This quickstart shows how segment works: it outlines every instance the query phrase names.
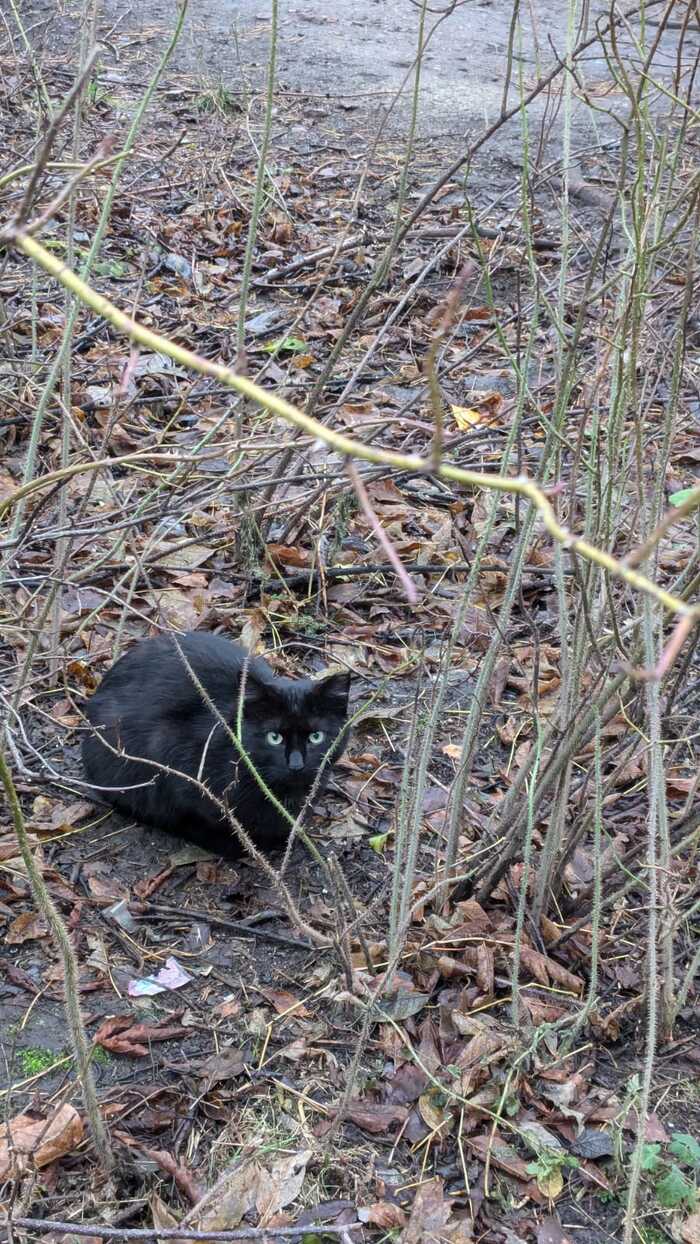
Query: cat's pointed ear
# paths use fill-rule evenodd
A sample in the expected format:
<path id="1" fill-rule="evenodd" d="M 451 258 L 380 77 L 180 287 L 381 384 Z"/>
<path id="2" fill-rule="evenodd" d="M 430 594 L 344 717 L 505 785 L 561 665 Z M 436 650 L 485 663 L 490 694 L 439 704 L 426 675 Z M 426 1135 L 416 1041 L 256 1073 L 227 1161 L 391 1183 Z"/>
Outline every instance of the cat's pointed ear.
<path id="1" fill-rule="evenodd" d="M 257 705 L 267 701 L 274 700 L 276 704 L 278 699 L 273 688 L 266 682 L 256 677 L 254 673 L 249 669 L 245 681 L 245 703 L 248 705 Z"/>
<path id="2" fill-rule="evenodd" d="M 329 675 L 314 683 L 311 694 L 316 701 L 343 712 L 347 712 L 348 699 L 350 688 L 351 676 L 349 672 L 340 672 Z"/>

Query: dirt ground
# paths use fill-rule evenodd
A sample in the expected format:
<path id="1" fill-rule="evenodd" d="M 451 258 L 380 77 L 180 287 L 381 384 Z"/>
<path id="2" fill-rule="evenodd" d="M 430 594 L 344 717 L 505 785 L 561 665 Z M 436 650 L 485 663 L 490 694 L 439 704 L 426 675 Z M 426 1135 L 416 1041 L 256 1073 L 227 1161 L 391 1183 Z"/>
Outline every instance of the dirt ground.
<path id="1" fill-rule="evenodd" d="M 299 5 L 281 1 L 279 8 L 278 82 L 282 93 L 299 93 L 306 101 L 298 123 L 290 127 L 288 137 L 293 150 L 325 148 L 334 129 L 356 138 L 358 158 L 380 124 L 393 139 L 404 135 L 410 111 L 410 96 L 402 89 L 416 53 L 418 3 L 414 0 L 312 0 Z M 512 10 L 509 0 L 477 0 L 459 4 L 441 20 L 449 5 L 430 11 L 426 30 L 436 29 L 424 52 L 418 125 L 421 138 L 459 145 L 496 120 L 502 108 L 506 55 Z M 180 40 L 169 69 L 170 80 L 199 89 L 220 87 L 237 94 L 262 87 L 266 72 L 270 25 L 269 6 L 262 0 L 191 0 Z M 174 6 L 166 0 L 144 0 L 135 7 L 109 0 L 99 6 L 98 31 L 107 41 L 103 80 L 119 85 L 126 75 L 145 74 L 172 28 Z M 609 65 L 595 43 L 577 69 L 579 87 L 587 87 L 600 105 L 594 115 L 575 94 L 572 106 L 574 150 L 618 141 L 620 132 Z M 526 94 L 541 70 L 566 54 L 567 5 L 531 0 L 525 38 L 514 59 L 512 79 Z M 20 10 L 27 15 L 36 49 L 50 51 L 75 32 L 77 5 L 25 0 Z M 521 165 L 520 121 L 517 116 L 499 131 L 497 144 L 487 152 L 493 176 L 502 162 L 506 176 Z M 533 131 L 544 121 L 548 158 L 556 159 L 561 153 L 561 119 L 544 94 L 529 106 L 528 114 Z M 591 0 L 586 25 L 574 27 L 576 43 L 592 33 L 610 8 L 603 0 Z M 659 60 L 672 72 L 677 49 L 675 29 L 663 32 L 659 46 Z M 629 58 L 636 28 L 634 22 L 619 34 L 620 55 Z M 691 59 L 700 44 L 700 35 L 691 29 L 684 53 Z M 652 28 L 659 22 L 652 12 L 647 20 Z"/>
<path id="2" fill-rule="evenodd" d="M 117 1196 L 98 1179 L 83 1141 L 37 1174 L 22 1203 L 37 1215 L 136 1226 L 172 1226 L 223 1173 L 254 1159 L 281 1193 L 271 1199 L 273 1224 L 364 1221 L 366 1236 L 382 1240 L 405 1228 L 421 1184 L 437 1199 L 409 1239 L 434 1238 L 488 1244 L 608 1244 L 620 1239 L 627 1157 L 636 1134 L 635 1100 L 644 1057 L 642 902 L 605 944 L 598 1026 L 571 1058 L 550 1034 L 528 1059 L 510 1115 L 577 1156 L 561 1193 L 521 1145 L 503 1146 L 485 1182 L 484 1139 L 507 1094 L 517 1038 L 510 1025 L 508 973 L 498 961 L 492 992 L 455 966 L 470 943 L 495 946 L 511 936 L 516 879 L 509 878 L 485 913 L 466 903 L 415 928 L 389 1020 L 373 1026 L 354 1076 L 355 1094 L 340 1134 L 325 1142 L 350 1072 L 362 1023 L 334 954 L 313 949 L 289 925 L 278 892 L 252 864 L 225 864 L 178 841 L 93 808 L 79 780 L 80 699 L 108 665 L 122 610 L 108 597 L 128 562 L 115 559 L 79 579 L 110 523 L 107 492 L 76 519 L 74 559 L 60 598 L 67 663 L 57 687 L 41 647 L 15 733 L 18 790 L 49 886 L 80 952 L 82 1010 L 99 1055 L 94 1064 L 101 1105 L 125 1159 Z M 315 673 L 340 654 L 356 670 L 355 705 L 377 695 L 312 823 L 322 853 L 337 855 L 376 962 L 382 962 L 392 855 L 374 840 L 390 831 L 411 717 L 425 711 L 466 568 L 420 578 L 423 611 L 416 623 L 387 574 L 278 591 L 235 563 L 226 495 L 213 492 L 212 519 L 199 481 L 174 515 L 148 501 L 144 531 L 166 522 L 166 539 L 209 543 L 207 559 L 152 565 L 125 612 L 127 641 L 160 624 L 218 626 L 234 636 L 263 609 L 266 641 L 284 670 Z M 159 326 L 218 359 L 234 354 L 234 282 L 244 238 L 234 191 L 249 192 L 256 158 L 249 120 L 257 120 L 270 29 L 267 2 L 193 3 L 144 138 L 123 214 L 116 213 L 100 287 L 123 306 L 137 298 Z M 413 60 L 418 6 L 408 0 L 312 0 L 280 6 L 279 92 L 271 155 L 297 232 L 291 244 L 267 236 L 266 269 L 330 241 L 342 226 L 379 126 L 383 127 L 357 214 L 371 240 L 330 277 L 307 336 L 317 354 L 307 372 L 279 367 L 272 379 L 297 401 L 362 284 L 390 218 L 410 104 L 391 102 Z M 7 846 L 0 889 L 0 1019 L 5 1060 L 0 1070 L 4 1115 L 43 1116 L 55 1103 L 78 1101 L 61 998 L 60 971 L 33 909 L 19 862 Z M 500 116 L 511 7 L 505 0 L 460 4 L 439 26 L 426 54 L 409 206 L 457 152 Z M 444 843 L 444 814 L 463 722 L 512 545 L 513 524 L 497 529 L 480 618 L 470 617 L 456 654 L 424 803 L 419 876 L 429 887 Z M 106 47 L 90 122 L 93 145 L 122 129 L 172 26 L 174 6 L 166 0 L 105 1 L 97 25 Z M 389 308 L 399 301 L 415 264 L 470 199 L 486 224 L 516 228 L 523 157 L 522 119 L 516 114 L 441 195 L 424 237 L 410 242 L 391 280 Z M 605 59 L 594 48 L 579 65 L 572 105 L 575 223 L 586 240 L 600 223 L 617 154 L 619 94 Z M 431 563 L 467 546 L 469 497 L 421 477 L 389 481 L 367 477 L 373 503 L 408 560 Z M 390 415 L 389 444 L 423 436 L 416 360 L 432 332 L 430 317 L 452 287 L 456 268 L 438 266 L 413 318 L 365 373 L 349 420 L 360 419 L 375 397 Z M 220 415 L 221 392 L 188 388 L 181 374 L 157 369 L 140 377 L 136 403 L 117 427 L 117 453 L 149 437 L 184 450 Z M 688 1006 L 657 1067 L 648 1140 L 666 1147 L 675 1131 L 700 1136 L 697 1006 Z M 532 726 L 531 713 L 503 674 L 503 698 L 488 709 L 469 798 L 465 847 L 478 853 L 480 829 L 509 782 L 515 738 Z M 549 240 L 558 238 L 562 105 L 544 93 L 528 109 L 529 142 L 542 179 L 533 193 L 543 281 L 557 279 Z M 128 348 L 90 317 L 76 345 L 74 400 L 89 447 L 100 444 L 106 390 L 127 364 Z M 588 944 L 575 939 L 523 986 L 533 1030 L 544 1030 L 558 1007 L 579 1006 L 588 967 Z M 28 0 L 20 8 L 39 61 L 56 91 L 70 82 L 78 6 Z M 522 600 L 506 639 L 513 673 L 535 627 L 550 659 L 557 632 L 551 561 L 528 564 Z M 513 63 L 524 93 L 566 47 L 566 6 L 531 0 L 533 33 Z M 464 406 L 475 390 L 507 405 L 515 390 L 512 371 L 487 343 L 477 358 L 444 378 L 445 397 Z M 286 879 L 299 908 L 316 929 L 333 937 L 339 920 L 326 875 L 296 846 Z M 298 556 L 285 572 L 310 564 L 305 482 L 284 492 L 269 537 Z M 42 532 L 49 543 L 57 522 L 50 507 L 13 562 L 14 605 L 48 573 Z M 249 313 L 270 325 L 288 322 L 309 289 L 303 274 L 278 285 L 260 280 Z M 24 402 L 3 388 L 4 467 L 16 481 L 25 461 Z M 454 438 L 455 458 L 465 465 L 498 463 L 507 424 L 499 424 L 480 441 Z M 643 832 L 644 800 L 633 782 L 616 796 L 615 823 L 625 843 Z M 6 119 L 14 157 L 26 128 L 7 50 L 3 54 Z M 378 559 L 370 530 L 350 517 L 340 555 L 361 567 Z M 494 300 L 510 314 L 520 306 L 519 276 L 507 253 L 492 278 Z M 438 1082 L 448 1069 L 480 1103 L 474 1118 L 451 1114 Z M 679 1237 L 647 1188 L 642 1203 L 645 1244 Z M 2 679 L 10 686 L 27 645 L 27 630 L 10 623 L 4 637 Z M 205 1220 L 210 1229 L 260 1221 L 261 1210 L 229 1190 L 224 1217 Z M 188 978 L 148 997 L 137 985 L 173 958 Z M 551 355 L 544 347 L 531 372 L 538 394 L 552 385 Z M 673 457 L 672 483 L 687 487 L 693 449 Z M 673 73 L 676 51 L 673 28 L 662 36 L 658 62 Z M 115 523 L 135 503 L 117 469 Z M 50 423 L 41 450 L 48 470 L 57 452 L 56 423 Z M 11 305 L 28 271 L 12 269 L 2 285 Z M 311 447 L 302 469 L 341 471 Z M 479 291 L 461 344 L 482 329 Z M 536 467 L 539 444 L 535 436 L 523 448 L 526 469 Z M 692 736 L 697 707 L 691 698 L 679 727 Z M 454 1028 L 473 1005 L 484 1028 Z M 46 325 L 60 321 L 57 296 L 48 291 Z M 88 204 L 77 235 L 83 245 L 95 220 Z M 633 61 L 633 27 L 620 35 L 620 51 Z M 292 1156 L 307 1173 L 301 1194 L 288 1162 Z M 583 244 L 572 269 L 583 280 L 589 252 Z M 690 747 L 678 789 L 698 764 Z M 364 971 L 364 954 L 353 940 L 352 967 Z M 398 1023 L 412 1044 L 409 1057 L 395 1034 Z M 593 2 L 589 28 L 610 6 Z M 184 133 L 165 174 L 161 160 Z M 688 57 L 700 50 L 695 32 L 685 44 Z M 225 449 L 211 473 L 230 469 Z M 264 361 L 252 328 L 251 358 Z M 71 1244 L 70 1233 L 57 1233 L 50 1244 Z M 328 387 L 334 398 L 347 370 Z M 417 653 L 429 674 L 420 683 Z"/>

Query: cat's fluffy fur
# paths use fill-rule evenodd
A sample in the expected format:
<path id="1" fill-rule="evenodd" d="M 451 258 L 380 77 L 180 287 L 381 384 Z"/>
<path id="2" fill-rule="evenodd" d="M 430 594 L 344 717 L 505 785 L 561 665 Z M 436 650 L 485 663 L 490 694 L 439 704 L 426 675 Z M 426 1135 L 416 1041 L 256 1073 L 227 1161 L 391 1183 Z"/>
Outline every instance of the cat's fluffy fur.
<path id="1" fill-rule="evenodd" d="M 237 856 L 241 849 L 237 836 L 214 802 L 188 780 L 142 762 L 150 760 L 203 781 L 214 796 L 224 801 L 258 846 L 271 850 L 284 844 L 290 826 L 259 787 L 226 731 L 203 700 L 177 650 L 173 637 L 165 634 L 137 644 L 110 669 L 88 704 L 87 715 L 92 727 L 83 740 L 83 758 L 86 775 L 99 797 L 135 819 L 170 831 L 226 856 Z M 331 752 L 322 778 L 344 749 L 349 687 L 349 674 L 333 674 L 319 681 L 278 677 L 263 658 L 250 658 L 247 666 L 242 733 L 244 748 L 266 784 L 294 817 L 301 810 L 326 752 Z M 215 634 L 195 632 L 177 636 L 177 641 L 189 665 L 226 722 L 235 730 L 241 677 L 248 653 L 241 647 Z"/>

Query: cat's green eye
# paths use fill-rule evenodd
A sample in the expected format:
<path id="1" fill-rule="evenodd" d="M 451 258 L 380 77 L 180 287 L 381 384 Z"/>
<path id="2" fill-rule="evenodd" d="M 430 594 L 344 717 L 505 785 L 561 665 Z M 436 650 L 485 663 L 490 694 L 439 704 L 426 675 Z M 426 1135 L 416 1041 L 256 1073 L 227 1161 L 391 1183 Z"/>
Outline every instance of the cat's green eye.
<path id="1" fill-rule="evenodd" d="M 266 736 L 266 741 L 273 746 L 280 746 L 283 742 L 283 737 L 281 733 L 274 731 L 269 731 Z"/>
<path id="2" fill-rule="evenodd" d="M 309 734 L 309 742 L 313 745 L 317 745 L 321 744 L 324 740 L 325 735 L 323 731 L 316 731 Z"/>

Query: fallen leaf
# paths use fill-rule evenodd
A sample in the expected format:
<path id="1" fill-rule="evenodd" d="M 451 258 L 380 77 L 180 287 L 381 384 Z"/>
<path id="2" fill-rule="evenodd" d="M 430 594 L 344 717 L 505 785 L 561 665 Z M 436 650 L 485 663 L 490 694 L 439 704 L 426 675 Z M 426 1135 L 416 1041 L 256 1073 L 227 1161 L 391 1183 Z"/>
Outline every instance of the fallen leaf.
<path id="1" fill-rule="evenodd" d="M 571 1234 L 566 1231 L 558 1220 L 553 1217 L 547 1217 L 540 1224 L 538 1228 L 537 1239 L 537 1244 L 574 1244 Z"/>
<path id="2" fill-rule="evenodd" d="M 463 431 L 467 431 L 472 427 L 477 425 L 482 421 L 484 414 L 478 410 L 457 405 L 451 405 L 451 410 L 455 423 L 459 430 Z"/>
<path id="3" fill-rule="evenodd" d="M 700 1213 L 694 1213 L 687 1218 L 682 1224 L 680 1229 L 682 1241 L 686 1244 L 700 1244 Z"/>
<path id="4" fill-rule="evenodd" d="M 271 1003 L 277 1013 L 292 1018 L 310 1018 L 310 1013 L 303 1003 L 289 991 L 272 989 L 260 986 L 255 990 Z"/>
<path id="5" fill-rule="evenodd" d="M 214 549 L 204 545 L 194 543 L 185 547 L 173 549 L 162 555 L 157 553 L 154 559 L 159 569 L 173 569 L 180 570 L 183 566 L 193 569 L 201 565 L 213 556 Z M 166 549 L 168 544 L 162 543 L 159 548 Z"/>
<path id="6" fill-rule="evenodd" d="M 254 608 L 248 615 L 239 637 L 239 642 L 241 646 L 251 653 L 255 653 L 258 649 L 261 637 L 267 624 L 267 620 L 262 610 L 258 608 Z"/>
<path id="7" fill-rule="evenodd" d="M 175 630 L 184 632 L 195 629 L 205 609 L 205 596 L 201 590 L 196 590 L 189 594 L 177 589 L 166 589 L 153 592 L 153 601 L 162 615 L 165 622 Z"/>
<path id="8" fill-rule="evenodd" d="M 74 826 L 80 821 L 93 814 L 94 808 L 91 803 L 81 800 L 68 805 L 58 804 L 54 807 L 51 817 L 51 827 L 56 830 Z"/>
<path id="9" fill-rule="evenodd" d="M 310 565 L 311 555 L 309 551 L 298 547 L 279 544 L 267 544 L 266 551 L 273 566 L 277 563 L 304 569 Z"/>
<path id="10" fill-rule="evenodd" d="M 437 1089 L 431 1088 L 421 1095 L 418 1102 L 418 1109 L 423 1120 L 433 1133 L 437 1133 L 435 1139 L 440 1139 L 448 1134 L 452 1129 L 454 1120 L 450 1112 L 441 1105 L 438 1099 Z"/>
<path id="11" fill-rule="evenodd" d="M 453 1208 L 449 1200 L 445 1198 L 442 1179 L 436 1178 L 420 1185 L 417 1191 L 411 1210 L 409 1222 L 401 1237 L 401 1244 L 435 1244 L 450 1241 L 454 1244 L 467 1244 L 473 1240 L 473 1233 L 467 1220 L 455 1219 L 450 1224 Z"/>
<path id="12" fill-rule="evenodd" d="M 94 861 L 84 864 L 81 871 L 89 891 L 93 898 L 102 901 L 107 901 L 111 904 L 118 900 L 128 897 L 128 890 L 122 881 L 115 875 L 108 864 L 98 861 Z"/>
<path id="13" fill-rule="evenodd" d="M 543 1194 L 551 1201 L 556 1200 L 563 1190 L 564 1184 L 563 1175 L 560 1167 L 556 1167 L 545 1172 L 537 1172 L 536 1177 L 538 1187 Z"/>
<path id="14" fill-rule="evenodd" d="M 175 1228 L 179 1225 L 176 1217 L 157 1193 L 152 1191 L 149 1198 L 149 1203 L 154 1227 L 169 1229 Z M 165 1244 L 160 1239 L 157 1244 Z"/>
<path id="15" fill-rule="evenodd" d="M 528 1147 L 536 1154 L 545 1149 L 564 1151 L 564 1146 L 559 1138 L 552 1132 L 539 1123 L 533 1120 L 525 1120 L 518 1125 L 520 1134 Z"/>
<path id="16" fill-rule="evenodd" d="M 244 1071 L 246 1064 L 245 1057 L 241 1051 L 234 1047 L 226 1047 L 220 1051 L 202 1060 L 197 1066 L 197 1073 L 207 1079 L 212 1084 L 235 1078 Z"/>
<path id="17" fill-rule="evenodd" d="M 665 1145 L 670 1139 L 669 1134 L 657 1114 L 653 1113 L 647 1116 L 644 1129 L 644 1139 L 648 1142 L 659 1142 Z M 639 1120 L 636 1108 L 632 1105 L 621 1125 L 627 1130 L 637 1134 L 639 1127 Z"/>
<path id="18" fill-rule="evenodd" d="M 489 1157 L 492 1164 L 499 1167 L 511 1175 L 524 1182 L 529 1182 L 531 1178 L 527 1163 L 521 1159 L 513 1148 L 508 1144 L 496 1133 L 492 1137 L 491 1133 L 465 1138 L 465 1143 L 484 1161 Z"/>
<path id="19" fill-rule="evenodd" d="M 152 896 L 172 875 L 175 870 L 171 867 L 166 867 L 154 875 L 135 882 L 133 886 L 134 894 L 141 899 L 146 899 Z"/>
<path id="20" fill-rule="evenodd" d="M 586 1159 L 597 1159 L 614 1155 L 615 1148 L 610 1132 L 590 1128 L 586 1128 L 582 1134 L 575 1139 L 571 1146 L 571 1152 L 577 1156 Z"/>
<path id="21" fill-rule="evenodd" d="M 363 1130 L 375 1134 L 382 1134 L 386 1132 L 394 1125 L 403 1123 L 407 1117 L 408 1111 L 406 1106 L 386 1104 L 388 1105 L 366 1103 L 357 1101 L 349 1103 L 344 1116 Z"/>
<path id="22" fill-rule="evenodd" d="M 233 997 L 225 999 L 214 1007 L 212 1013 L 220 1016 L 223 1018 L 233 1018 L 239 1014 L 242 1008 L 240 999 Z"/>
<path id="23" fill-rule="evenodd" d="M 299 1194 L 303 1185 L 307 1165 L 312 1155 L 312 1150 L 302 1150 L 294 1154 L 287 1155 L 273 1164 L 269 1170 L 262 1172 L 256 1195 L 256 1206 L 260 1219 L 260 1226 L 267 1225 L 274 1214 L 295 1200 Z"/>
<path id="24" fill-rule="evenodd" d="M 177 1186 L 184 1194 L 193 1206 L 201 1200 L 203 1191 L 190 1170 L 167 1151 L 150 1148 L 125 1132 L 115 1132 L 116 1137 L 123 1143 L 139 1151 L 149 1158 L 165 1172 L 173 1178 Z"/>
<path id="25" fill-rule="evenodd" d="M 382 1201 L 358 1210 L 357 1216 L 359 1221 L 371 1224 L 386 1230 L 392 1230 L 406 1225 L 406 1215 L 399 1205 L 386 1201 Z"/>
<path id="26" fill-rule="evenodd" d="M 110 1018 L 104 1021 L 95 1033 L 94 1042 L 109 1051 L 134 1057 L 144 1057 L 148 1055 L 150 1042 L 172 1039 L 186 1035 L 187 1031 L 181 1024 L 173 1024 L 170 1018 L 164 1020 L 159 1024 L 151 1025 L 135 1022 L 130 1014 Z"/>
<path id="27" fill-rule="evenodd" d="M 31 911 L 22 913 L 13 920 L 3 937 L 7 944 L 21 944 L 27 941 L 46 937 L 48 931 L 42 916 L 38 912 Z"/>
<path id="28" fill-rule="evenodd" d="M 15 1178 L 24 1171 L 33 1168 L 41 1169 L 76 1149 L 82 1140 L 84 1131 L 82 1121 L 75 1108 L 65 1103 L 45 1118 L 36 1119 L 26 1114 L 17 1115 L 9 1123 L 0 1125 L 0 1182 L 8 1178 Z"/>

